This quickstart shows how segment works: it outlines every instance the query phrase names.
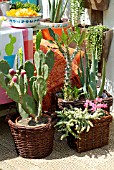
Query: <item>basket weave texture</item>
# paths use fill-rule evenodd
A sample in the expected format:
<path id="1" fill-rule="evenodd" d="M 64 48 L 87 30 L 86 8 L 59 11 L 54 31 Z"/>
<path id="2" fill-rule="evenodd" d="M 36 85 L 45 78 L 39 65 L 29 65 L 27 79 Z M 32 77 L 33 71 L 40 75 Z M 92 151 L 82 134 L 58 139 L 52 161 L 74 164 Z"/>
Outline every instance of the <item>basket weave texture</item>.
<path id="1" fill-rule="evenodd" d="M 8 119 L 8 123 L 10 127 L 12 135 L 13 136 L 16 147 L 19 154 L 21 156 L 25 158 L 42 158 L 47 156 L 52 153 L 53 147 L 54 133 L 55 129 L 53 124 L 51 122 L 51 118 L 49 118 L 49 122 L 46 124 L 42 126 L 42 125 L 34 127 L 27 127 L 19 125 L 15 123 L 14 124 L 15 119 L 16 118 L 12 117 Z"/>
<path id="2" fill-rule="evenodd" d="M 92 122 L 94 126 L 90 128 L 89 132 L 83 132 L 79 134 L 79 139 L 76 139 L 71 135 L 68 136 L 67 141 L 68 145 L 72 148 L 75 148 L 78 153 L 83 152 L 91 150 L 97 148 L 101 147 L 105 145 L 108 145 L 109 137 L 109 126 L 112 120 L 112 117 L 109 113 L 108 115 L 101 118 L 102 119 L 93 120 Z"/>

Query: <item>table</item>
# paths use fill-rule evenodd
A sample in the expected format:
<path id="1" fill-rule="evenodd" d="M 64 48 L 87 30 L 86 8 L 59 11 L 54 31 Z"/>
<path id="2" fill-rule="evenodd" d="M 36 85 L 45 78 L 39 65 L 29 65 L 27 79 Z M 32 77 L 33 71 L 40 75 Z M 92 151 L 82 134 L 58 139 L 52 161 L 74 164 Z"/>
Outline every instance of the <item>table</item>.
<path id="1" fill-rule="evenodd" d="M 18 49 L 22 47 L 23 51 L 24 62 L 26 60 L 34 61 L 33 60 L 33 28 L 25 28 L 27 29 L 15 28 L 11 27 L 7 21 L 4 21 L 1 28 L 0 29 L 0 59 L 5 59 L 9 62 L 10 66 L 14 68 L 15 67 L 14 64 L 15 55 L 17 54 L 18 50 Z M 12 102 L 12 100 L 8 98 L 4 90 L 0 87 L 0 105 L 5 104 Z"/>

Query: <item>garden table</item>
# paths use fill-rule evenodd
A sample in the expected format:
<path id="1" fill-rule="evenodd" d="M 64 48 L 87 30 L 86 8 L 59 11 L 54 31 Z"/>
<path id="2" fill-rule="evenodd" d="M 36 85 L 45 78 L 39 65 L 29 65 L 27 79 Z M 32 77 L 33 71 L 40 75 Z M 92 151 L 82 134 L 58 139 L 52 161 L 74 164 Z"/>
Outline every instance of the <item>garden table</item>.
<path id="1" fill-rule="evenodd" d="M 9 21 L 4 21 L 1 28 L 0 29 L 0 59 L 4 59 L 8 61 L 11 67 L 15 68 L 14 63 L 15 56 L 17 53 L 19 48 L 22 48 L 23 50 L 23 57 L 24 61 L 27 60 L 33 61 L 33 28 L 15 28 L 10 26 L 8 22 Z M 12 102 L 12 100 L 8 98 L 4 90 L 0 87 L 0 108 L 1 106 L 1 105 L 6 104 Z M 1 111 L 0 114 L 1 116 Z"/>

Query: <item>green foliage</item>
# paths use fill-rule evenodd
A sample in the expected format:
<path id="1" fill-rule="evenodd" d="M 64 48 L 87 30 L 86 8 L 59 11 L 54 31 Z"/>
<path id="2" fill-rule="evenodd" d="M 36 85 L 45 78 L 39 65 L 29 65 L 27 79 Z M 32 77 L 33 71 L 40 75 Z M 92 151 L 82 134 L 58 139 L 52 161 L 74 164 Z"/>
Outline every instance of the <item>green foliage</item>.
<path id="1" fill-rule="evenodd" d="M 68 136 L 70 134 L 74 136 L 75 138 L 79 138 L 79 134 L 84 131 L 88 132 L 93 125 L 92 120 L 101 118 L 101 117 L 105 115 L 103 111 L 99 109 L 96 110 L 96 112 L 89 113 L 87 108 L 85 108 L 85 110 L 80 109 L 82 108 L 71 108 L 73 107 L 69 108 L 71 109 L 65 108 L 61 111 L 57 111 L 57 114 L 59 119 L 56 125 L 57 128 L 58 126 L 58 131 L 62 131 L 62 133 L 61 140 Z"/>
<path id="2" fill-rule="evenodd" d="M 97 25 L 95 26 L 89 26 L 87 30 L 87 51 L 89 55 L 89 59 L 91 59 L 91 54 L 93 51 L 94 53 L 97 47 L 97 52 L 98 60 L 102 59 L 101 58 L 102 51 L 103 41 L 103 32 L 110 30 L 105 26 L 103 25 Z"/>
<path id="3" fill-rule="evenodd" d="M 49 32 L 52 37 L 55 40 L 53 41 L 49 41 L 52 43 L 56 44 L 58 46 L 59 50 L 62 54 L 64 57 L 66 61 L 65 73 L 64 78 L 64 90 L 63 88 L 64 96 L 64 100 L 73 100 L 75 95 L 77 96 L 77 95 L 78 88 L 76 91 L 76 86 L 74 90 L 72 87 L 71 82 L 70 77 L 71 79 L 72 63 L 72 62 L 77 53 L 79 52 L 82 44 L 85 38 L 85 32 L 83 32 L 81 33 L 80 29 L 77 27 L 75 31 L 72 31 L 72 29 L 68 29 L 66 34 L 63 29 L 62 31 L 62 35 L 60 37 L 56 34 L 54 32 L 51 28 L 49 28 Z M 74 42 L 78 45 L 77 46 L 72 55 L 70 55 L 69 46 L 72 43 L 70 42 Z M 74 91 L 76 92 L 74 96 L 74 94 L 73 90 Z M 72 98 L 71 96 L 72 94 Z M 77 98 L 79 97 L 75 97 Z"/>
<path id="4" fill-rule="evenodd" d="M 50 21 L 52 22 L 59 23 L 65 11 L 68 1 L 69 0 L 66 0 L 65 4 L 63 7 L 62 0 L 48 0 L 49 5 L 50 17 Z"/>
<path id="5" fill-rule="evenodd" d="M 70 0 L 70 10 L 71 22 L 74 27 L 75 28 L 79 23 L 81 15 L 83 14 L 85 9 L 84 6 L 84 0 Z"/>
<path id="6" fill-rule="evenodd" d="M 4 60 L 0 60 L 0 86 L 2 86 L 6 91 L 6 92 L 11 99 L 18 103 L 18 106 L 19 112 L 22 118 L 26 118 L 30 115 L 37 121 L 40 117 L 42 114 L 42 102 L 43 98 L 46 94 L 47 90 L 47 81 L 49 73 L 51 70 L 53 66 L 54 62 L 54 54 L 51 50 L 46 53 L 48 54 L 45 54 L 40 50 L 38 48 L 34 55 L 34 60 L 35 66 L 29 61 L 23 62 L 23 54 L 22 49 L 23 48 L 19 49 L 18 55 L 16 61 L 17 70 L 15 71 L 9 67 L 8 63 Z M 38 43 L 39 45 L 39 39 L 41 42 L 41 39 L 37 37 L 36 40 L 36 44 Z M 29 87 L 30 87 L 31 92 L 28 91 Z M 37 36 L 39 36 L 38 33 Z M 50 58 L 50 59 L 47 58 L 51 57 Z"/>
<path id="7" fill-rule="evenodd" d="M 88 98 L 89 99 L 95 99 L 96 97 L 100 97 L 102 95 L 104 88 L 105 83 L 106 69 L 106 63 L 105 59 L 103 59 L 103 63 L 102 76 L 102 81 L 100 85 L 100 88 L 96 87 L 98 86 L 98 62 L 97 49 L 95 53 L 93 51 L 92 55 L 92 59 L 90 64 L 87 52 L 86 55 L 86 64 L 85 68 L 87 69 L 84 69 L 84 66 L 82 62 L 82 58 L 81 57 L 80 68 L 78 70 L 79 77 L 80 79 L 81 85 L 83 89 L 84 94 L 86 99 Z"/>
<path id="8" fill-rule="evenodd" d="M 11 9 L 15 9 L 24 8 L 30 8 L 35 11 L 38 12 L 39 12 L 41 8 L 40 7 L 39 5 L 37 6 L 34 4 L 28 2 L 24 3 L 20 2 L 16 2 L 15 4 L 12 4 Z"/>

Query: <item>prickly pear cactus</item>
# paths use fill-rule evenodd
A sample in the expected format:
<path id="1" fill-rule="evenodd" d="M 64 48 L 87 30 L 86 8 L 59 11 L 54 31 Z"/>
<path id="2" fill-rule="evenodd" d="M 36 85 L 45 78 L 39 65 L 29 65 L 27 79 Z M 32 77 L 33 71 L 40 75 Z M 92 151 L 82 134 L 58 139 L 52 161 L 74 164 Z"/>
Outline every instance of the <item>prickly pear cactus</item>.
<path id="1" fill-rule="evenodd" d="M 34 56 L 34 61 L 35 65 L 33 65 L 30 61 L 26 61 L 24 64 L 22 59 L 23 57 L 22 47 L 21 50 L 20 48 L 18 54 L 16 57 L 19 57 L 20 61 L 21 61 L 19 66 L 18 59 L 19 58 L 16 58 L 16 66 L 17 70 L 10 69 L 10 67 L 6 60 L 0 60 L 0 86 L 2 86 L 6 91 L 6 92 L 11 99 L 18 103 L 18 107 L 20 115 L 24 118 L 28 117 L 30 114 L 36 121 L 42 114 L 42 102 L 43 98 L 46 94 L 47 90 L 47 81 L 49 73 L 51 70 L 53 66 L 54 62 L 54 54 L 51 50 L 45 54 L 40 50 L 38 48 Z M 11 36 L 11 43 L 10 45 L 15 42 L 15 38 Z M 28 90 L 30 87 L 30 93 L 29 90 Z"/>

